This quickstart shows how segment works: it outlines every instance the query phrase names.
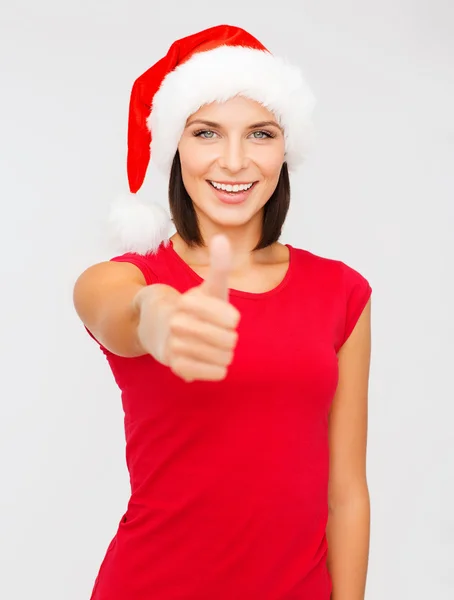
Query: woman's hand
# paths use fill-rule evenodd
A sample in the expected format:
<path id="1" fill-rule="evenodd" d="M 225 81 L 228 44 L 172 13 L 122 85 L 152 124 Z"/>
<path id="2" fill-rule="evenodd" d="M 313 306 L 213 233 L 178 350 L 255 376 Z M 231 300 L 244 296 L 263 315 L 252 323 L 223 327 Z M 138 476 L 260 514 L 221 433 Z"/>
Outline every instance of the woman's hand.
<path id="1" fill-rule="evenodd" d="M 177 375 L 186 381 L 201 380 L 219 381 L 225 378 L 228 367 L 232 361 L 238 337 L 236 329 L 240 319 L 240 313 L 228 300 L 228 277 L 231 267 L 231 251 L 228 239 L 222 235 L 216 235 L 210 242 L 210 270 L 208 276 L 202 284 L 181 294 L 163 296 L 158 302 L 155 314 L 160 316 L 156 321 L 157 333 L 154 337 L 157 350 L 152 354 L 158 361 L 167 366 Z M 146 348 L 146 333 L 142 332 L 141 337 Z"/>

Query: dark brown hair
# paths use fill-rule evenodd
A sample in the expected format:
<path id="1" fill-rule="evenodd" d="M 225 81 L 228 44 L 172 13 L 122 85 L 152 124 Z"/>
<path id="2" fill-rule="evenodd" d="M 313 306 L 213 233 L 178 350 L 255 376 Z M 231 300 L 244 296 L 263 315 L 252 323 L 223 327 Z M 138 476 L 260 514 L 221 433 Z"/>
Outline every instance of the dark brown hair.
<path id="1" fill-rule="evenodd" d="M 169 201 L 172 220 L 178 233 L 189 246 L 203 246 L 204 242 L 200 230 L 196 212 L 191 199 L 184 185 L 182 176 L 179 152 L 177 151 L 173 160 L 169 182 Z M 276 188 L 264 207 L 262 234 L 261 238 L 254 250 L 262 249 L 276 242 L 280 238 L 284 222 L 289 208 L 290 198 L 290 184 L 287 163 L 283 163 L 279 179 Z"/>

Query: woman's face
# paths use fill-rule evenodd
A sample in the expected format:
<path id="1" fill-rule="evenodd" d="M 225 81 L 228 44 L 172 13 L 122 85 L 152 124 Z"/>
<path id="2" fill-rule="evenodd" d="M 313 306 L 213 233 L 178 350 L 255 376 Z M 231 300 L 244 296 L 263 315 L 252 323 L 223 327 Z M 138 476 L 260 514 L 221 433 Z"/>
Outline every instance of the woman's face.
<path id="1" fill-rule="evenodd" d="M 239 96 L 222 103 L 213 103 L 202 107 L 188 119 L 178 147 L 184 185 L 200 217 L 205 217 L 220 226 L 239 226 L 248 222 L 261 210 L 273 193 L 277 185 L 284 160 L 284 135 L 273 114 L 257 102 Z M 226 185 L 235 187 L 224 189 Z"/>

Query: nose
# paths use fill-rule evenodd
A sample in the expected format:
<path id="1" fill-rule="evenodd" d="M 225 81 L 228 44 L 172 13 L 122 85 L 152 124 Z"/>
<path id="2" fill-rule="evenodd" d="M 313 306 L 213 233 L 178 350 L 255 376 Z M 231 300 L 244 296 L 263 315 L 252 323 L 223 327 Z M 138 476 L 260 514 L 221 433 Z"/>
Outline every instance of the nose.
<path id="1" fill-rule="evenodd" d="M 232 173 L 236 173 L 248 167 L 249 161 L 245 147 L 243 144 L 241 139 L 229 139 L 224 143 L 218 160 L 220 167 Z"/>

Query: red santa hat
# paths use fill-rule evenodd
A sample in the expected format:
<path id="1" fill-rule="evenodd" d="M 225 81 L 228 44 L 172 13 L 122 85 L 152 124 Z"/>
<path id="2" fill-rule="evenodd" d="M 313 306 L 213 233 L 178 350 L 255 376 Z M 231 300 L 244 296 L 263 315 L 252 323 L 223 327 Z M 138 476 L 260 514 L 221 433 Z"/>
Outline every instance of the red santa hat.
<path id="1" fill-rule="evenodd" d="M 215 101 L 222 102 L 239 95 L 258 101 L 274 114 L 284 131 L 285 141 L 285 159 L 290 172 L 299 166 L 304 160 L 314 140 L 314 130 L 311 118 L 316 99 L 299 68 L 273 55 L 254 37 L 243 29 L 234 26 L 220 25 L 175 41 L 166 55 L 144 73 L 134 82 L 131 94 L 129 112 L 127 170 L 131 194 L 115 203 L 111 213 L 111 229 L 117 238 L 123 251 L 143 254 L 154 251 L 168 239 L 172 224 L 169 213 L 158 204 L 141 202 L 136 195 L 143 183 L 150 158 L 162 172 L 168 175 L 188 117 L 204 105 Z"/>

